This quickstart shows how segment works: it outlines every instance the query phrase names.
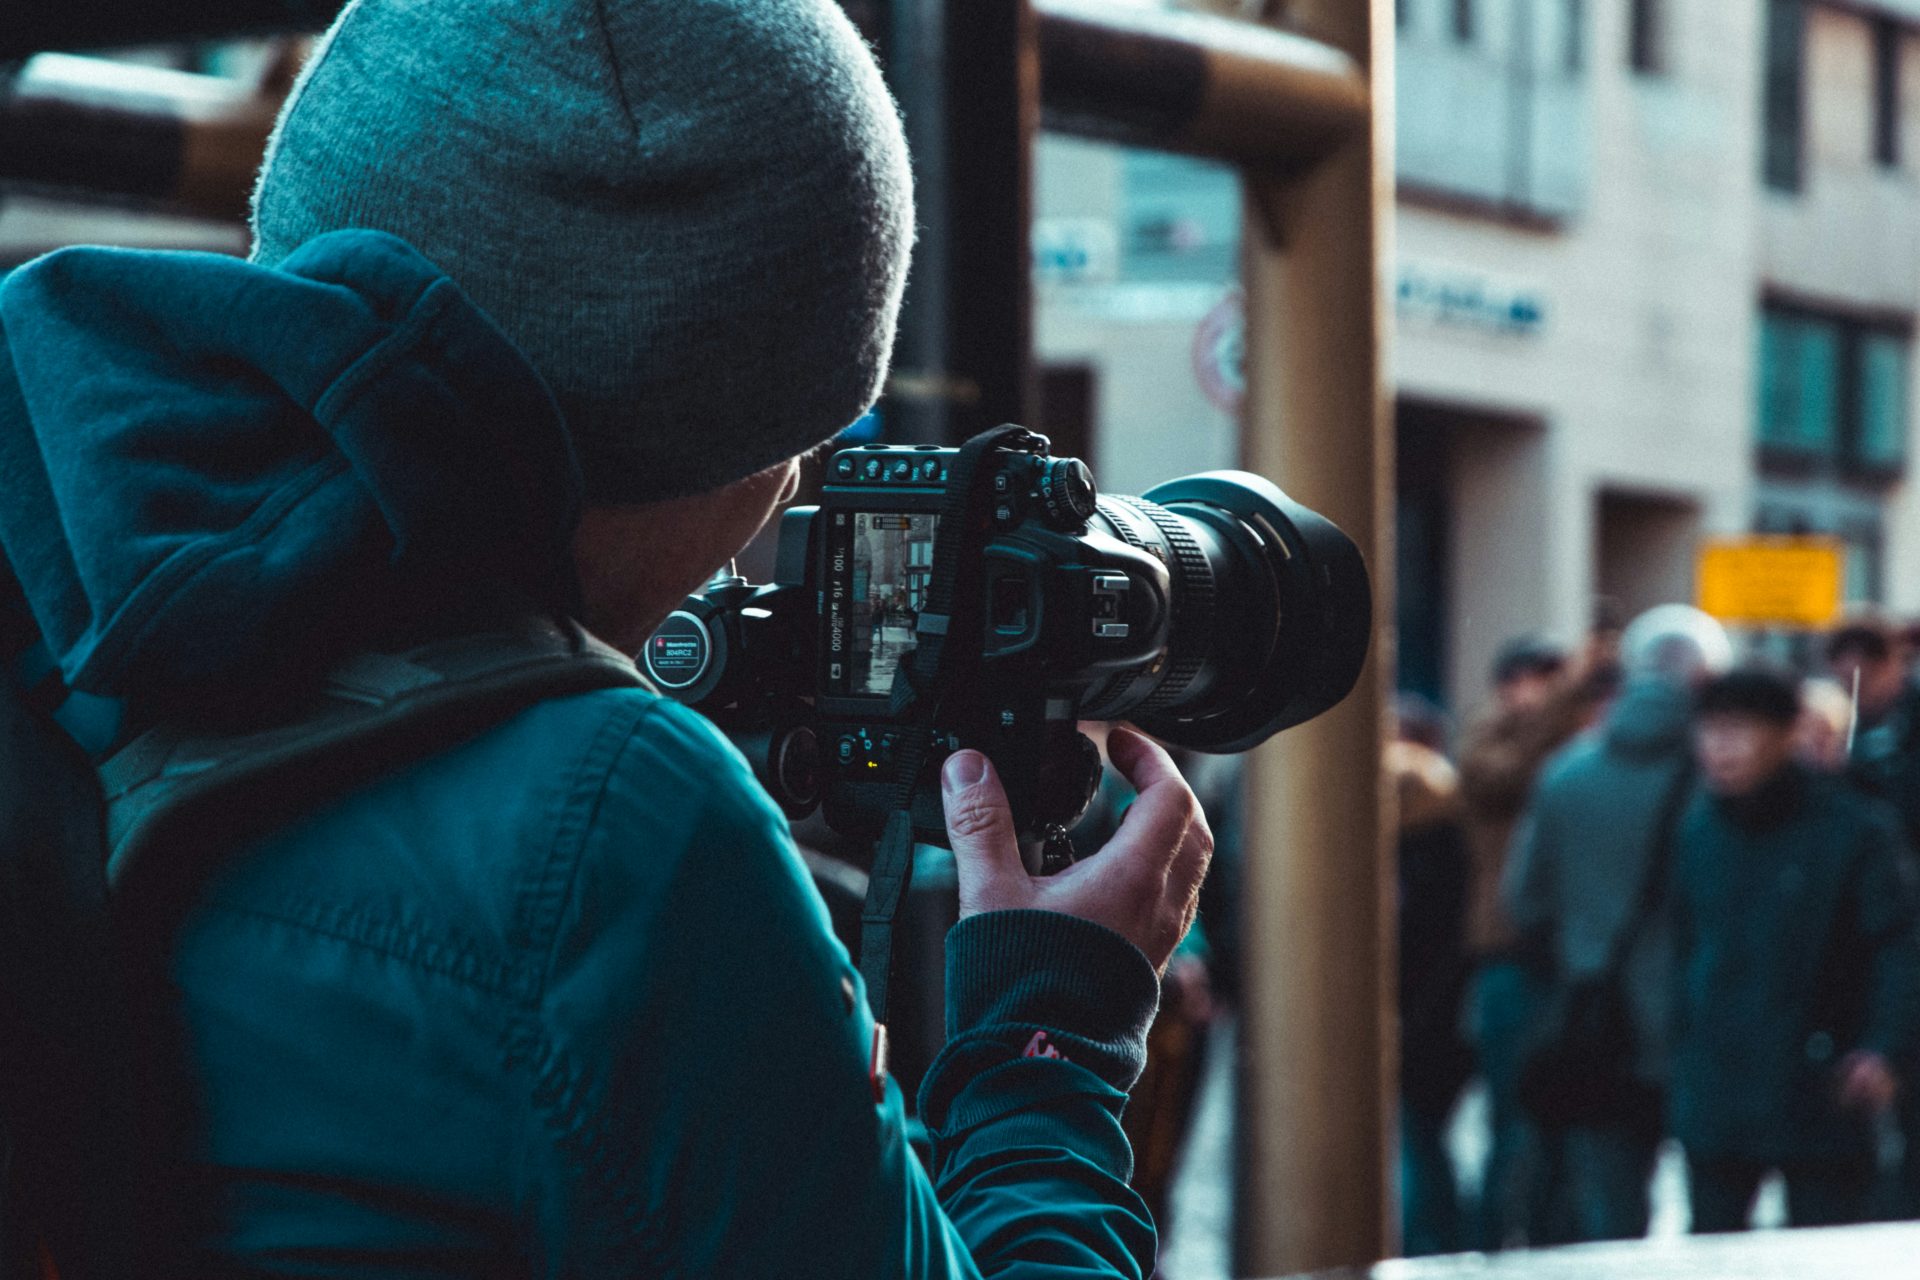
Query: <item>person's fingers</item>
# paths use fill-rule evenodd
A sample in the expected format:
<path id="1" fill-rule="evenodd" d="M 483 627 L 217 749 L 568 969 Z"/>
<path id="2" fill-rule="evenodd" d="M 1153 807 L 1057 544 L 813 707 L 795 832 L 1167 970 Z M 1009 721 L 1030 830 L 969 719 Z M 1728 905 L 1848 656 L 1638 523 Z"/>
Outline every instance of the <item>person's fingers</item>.
<path id="1" fill-rule="evenodd" d="M 1181 774 L 1168 752 L 1156 742 L 1130 725 L 1114 724 L 1109 726 L 1107 745 L 1109 760 L 1138 793 L 1157 783 L 1166 780 L 1182 781 Z"/>
<path id="2" fill-rule="evenodd" d="M 1143 858 L 1162 874 L 1172 865 L 1193 825 L 1201 820 L 1197 801 L 1165 750 L 1132 729 L 1116 727 L 1109 741 L 1109 757 L 1137 793 L 1107 849 L 1121 851 L 1130 858 Z"/>
<path id="3" fill-rule="evenodd" d="M 989 909 L 999 892 L 1027 876 L 1021 860 L 1011 809 L 1003 787 L 986 755 L 967 749 L 951 755 L 942 769 L 942 797 L 948 835 L 954 856 L 962 907 L 967 912 Z"/>

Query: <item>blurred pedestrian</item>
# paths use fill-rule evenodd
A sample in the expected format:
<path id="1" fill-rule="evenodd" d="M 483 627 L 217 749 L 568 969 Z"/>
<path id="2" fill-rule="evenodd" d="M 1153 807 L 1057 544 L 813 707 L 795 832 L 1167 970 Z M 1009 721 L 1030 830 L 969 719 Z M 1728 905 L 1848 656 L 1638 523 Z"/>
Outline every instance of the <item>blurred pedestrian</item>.
<path id="1" fill-rule="evenodd" d="M 1863 790 L 1891 804 L 1901 817 L 1910 846 L 1920 846 L 1920 689 L 1908 679 L 1905 637 L 1900 629 L 1878 615 L 1858 615 L 1832 632 L 1826 644 L 1827 665 L 1834 679 L 1851 692 L 1857 687 L 1857 720 L 1848 774 Z"/>
<path id="2" fill-rule="evenodd" d="M 1482 1183 L 1476 1244 L 1490 1251 L 1523 1240 L 1544 1244 L 1554 1234 L 1544 1217 L 1547 1195 L 1541 1191 L 1543 1160 L 1516 1098 L 1519 1039 L 1540 996 L 1534 978 L 1515 952 L 1515 934 L 1500 901 L 1500 883 L 1515 824 L 1527 804 L 1542 763 L 1590 720 L 1598 699 L 1583 669 L 1573 669 L 1563 648 L 1539 637 L 1523 637 L 1506 644 L 1493 664 L 1493 703 L 1467 730 L 1460 757 L 1460 793 L 1469 860 L 1466 941 L 1475 968 L 1468 1020 L 1489 1102 L 1489 1152 Z"/>
<path id="3" fill-rule="evenodd" d="M 1465 1247 L 1456 1175 L 1446 1139 L 1449 1123 L 1474 1064 L 1460 1024 L 1469 969 L 1463 932 L 1468 882 L 1468 867 L 1456 771 L 1435 744 L 1445 733 L 1432 709 L 1401 700 L 1397 733 L 1387 750 L 1387 766 L 1398 795 L 1398 893 L 1401 1139 L 1399 1158 L 1403 1251 L 1408 1257 L 1453 1252 Z"/>
<path id="4" fill-rule="evenodd" d="M 1849 768 L 1849 740 L 1853 728 L 1854 712 L 1849 690 L 1834 679 L 1814 677 L 1803 681 L 1800 686 L 1801 708 L 1795 727 L 1794 751 L 1796 759 L 1815 773 L 1842 774 Z"/>
<path id="5" fill-rule="evenodd" d="M 1671 978 L 1671 934 L 1665 910 L 1666 863 L 1673 825 L 1693 783 L 1689 736 L 1694 687 L 1731 663 L 1731 645 L 1718 622 L 1687 606 L 1665 604 L 1636 618 L 1622 640 L 1625 687 L 1599 733 L 1580 739 L 1548 765 L 1516 844 L 1504 889 L 1511 918 L 1555 997 L 1542 1005 L 1538 1037 L 1570 1033 L 1545 1023 L 1552 1005 L 1564 1007 L 1577 983 L 1609 984 L 1604 997 L 1616 1001 L 1622 1023 L 1617 1043 L 1600 1047 L 1613 1057 L 1609 1070 L 1554 1114 L 1540 1116 L 1560 1138 L 1575 1239 L 1627 1239 L 1645 1234 L 1650 1218 L 1649 1183 L 1661 1136 Z M 1553 1082 L 1571 1092 L 1575 1079 Z M 1585 1072 L 1594 1064 L 1574 1062 L 1575 1071 Z"/>
<path id="6" fill-rule="evenodd" d="M 1920 1030 L 1920 941 L 1916 935 L 1915 883 L 1893 812 L 1794 761 L 1794 726 L 1801 707 L 1793 681 L 1769 671 L 1748 668 L 1719 678 L 1702 689 L 1695 739 L 1704 788 L 1690 803 L 1679 828 L 1674 896 L 1677 959 L 1670 1120 L 1688 1158 L 1694 1231 L 1731 1231 L 1746 1227 L 1759 1182 L 1772 1169 L 1785 1176 L 1789 1219 L 1794 1226 L 1859 1222 L 1868 1216 L 1875 1170 L 1874 1119 L 1892 1105 L 1899 1084 L 1893 1064 L 1904 1060 Z"/>
<path id="7" fill-rule="evenodd" d="M 1865 793 L 1892 804 L 1902 823 L 1909 851 L 1920 850 L 1920 691 L 1909 669 L 1914 647 L 1910 630 L 1874 613 L 1850 617 L 1830 635 L 1825 651 L 1830 672 L 1846 689 L 1858 688 L 1857 722 L 1851 726 L 1853 743 L 1845 769 L 1847 777 Z M 1906 1138 L 1902 1164 L 1888 1197 L 1895 1217 L 1920 1217 L 1920 1090 L 1909 1089 L 1900 1097 L 1898 1123 Z M 1907 1076 L 1920 1075 L 1920 1055 L 1901 1066 Z"/>

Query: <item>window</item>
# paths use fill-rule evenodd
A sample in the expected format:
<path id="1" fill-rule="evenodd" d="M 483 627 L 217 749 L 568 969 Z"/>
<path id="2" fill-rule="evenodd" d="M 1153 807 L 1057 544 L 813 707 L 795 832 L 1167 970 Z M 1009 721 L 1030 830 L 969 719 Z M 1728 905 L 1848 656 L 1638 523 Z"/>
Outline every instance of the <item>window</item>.
<path id="1" fill-rule="evenodd" d="M 1810 459 L 1833 452 L 1837 436 L 1838 333 L 1834 326 L 1796 314 L 1770 310 L 1763 313 L 1760 336 L 1759 441 L 1763 449 L 1778 455 Z"/>
<path id="2" fill-rule="evenodd" d="M 1909 419 L 1909 333 L 1902 329 L 1787 308 L 1767 307 L 1761 315 L 1756 436 L 1765 460 L 1797 469 L 1812 467 L 1870 479 L 1894 475 L 1904 466 Z"/>
<path id="3" fill-rule="evenodd" d="M 1857 336 L 1858 349 L 1854 415 L 1856 427 L 1853 453 L 1858 466 L 1879 471 L 1897 469 L 1903 464 L 1908 426 L 1908 341 L 1902 334 L 1866 331 Z"/>
<path id="4" fill-rule="evenodd" d="M 1763 95 L 1763 177 L 1767 186 L 1784 191 L 1797 191 L 1801 184 L 1803 137 L 1803 75 L 1805 20 L 1802 0 L 1769 0 L 1767 15 L 1765 80 Z"/>
<path id="5" fill-rule="evenodd" d="M 1900 118 L 1901 114 L 1900 87 L 1902 30 L 1893 20 L 1882 17 L 1873 21 L 1874 89 L 1873 118 L 1873 155 L 1879 166 L 1896 169 L 1901 163 Z"/>
<path id="6" fill-rule="evenodd" d="M 1453 0 L 1452 13 L 1452 28 L 1455 39 L 1462 42 L 1470 42 L 1475 36 L 1475 0 Z"/>
<path id="7" fill-rule="evenodd" d="M 1585 61 L 1585 0 L 1565 0 L 1563 22 L 1562 65 L 1568 73 L 1577 73 L 1583 69 Z"/>
<path id="8" fill-rule="evenodd" d="M 1630 0 L 1629 23 L 1629 62 L 1633 71 L 1645 74 L 1656 74 L 1665 70 L 1662 12 L 1657 0 Z"/>

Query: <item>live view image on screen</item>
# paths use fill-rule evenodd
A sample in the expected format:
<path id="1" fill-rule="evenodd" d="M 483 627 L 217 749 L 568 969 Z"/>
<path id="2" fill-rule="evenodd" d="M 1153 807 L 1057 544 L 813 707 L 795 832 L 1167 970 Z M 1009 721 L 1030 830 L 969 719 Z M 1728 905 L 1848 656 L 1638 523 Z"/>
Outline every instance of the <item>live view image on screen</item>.
<path id="1" fill-rule="evenodd" d="M 852 692 L 859 695 L 889 696 L 900 659 L 915 648 L 915 627 L 932 572 L 937 515 L 904 513 L 856 513 L 854 517 L 851 617 Z"/>

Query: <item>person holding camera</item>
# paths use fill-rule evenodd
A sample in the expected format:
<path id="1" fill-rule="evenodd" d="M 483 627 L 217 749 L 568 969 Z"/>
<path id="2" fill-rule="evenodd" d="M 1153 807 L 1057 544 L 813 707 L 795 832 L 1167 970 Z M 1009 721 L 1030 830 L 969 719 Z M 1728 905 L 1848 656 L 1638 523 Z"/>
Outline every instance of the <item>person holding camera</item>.
<path id="1" fill-rule="evenodd" d="M 129 726 L 235 724 L 314 685 L 343 660 L 485 629 L 521 612 L 572 619 L 628 655 L 793 494 L 799 460 L 868 408 L 886 370 L 913 232 L 902 126 L 867 49 L 831 0 L 354 0 L 319 45 L 281 117 L 256 192 L 252 259 L 71 249 L 18 270 L 1 289 L 0 536 L 25 606 L 70 686 L 120 701 Z M 552 697 L 226 846 L 179 832 L 116 907 L 138 1040 L 140 1127 L 125 1150 L 143 1195 L 123 1225 L 147 1274 L 354 1276 L 1144 1276 L 1153 1270 L 1154 1225 L 1127 1184 L 1132 1160 L 1119 1123 L 1170 955 L 1192 920 L 1212 841 L 1194 797 L 1159 745 L 1116 727 L 1108 755 L 1139 795 L 1108 846 L 1044 880 L 1024 867 L 1002 778 L 980 751 L 955 752 L 939 774 L 964 917 L 947 938 L 948 1042 L 921 1089 L 932 1167 L 917 1161 L 857 972 L 830 932 L 780 814 L 731 745 L 701 717 L 638 686 Z M 421 673 L 389 661 L 376 672 L 390 689 Z"/>

